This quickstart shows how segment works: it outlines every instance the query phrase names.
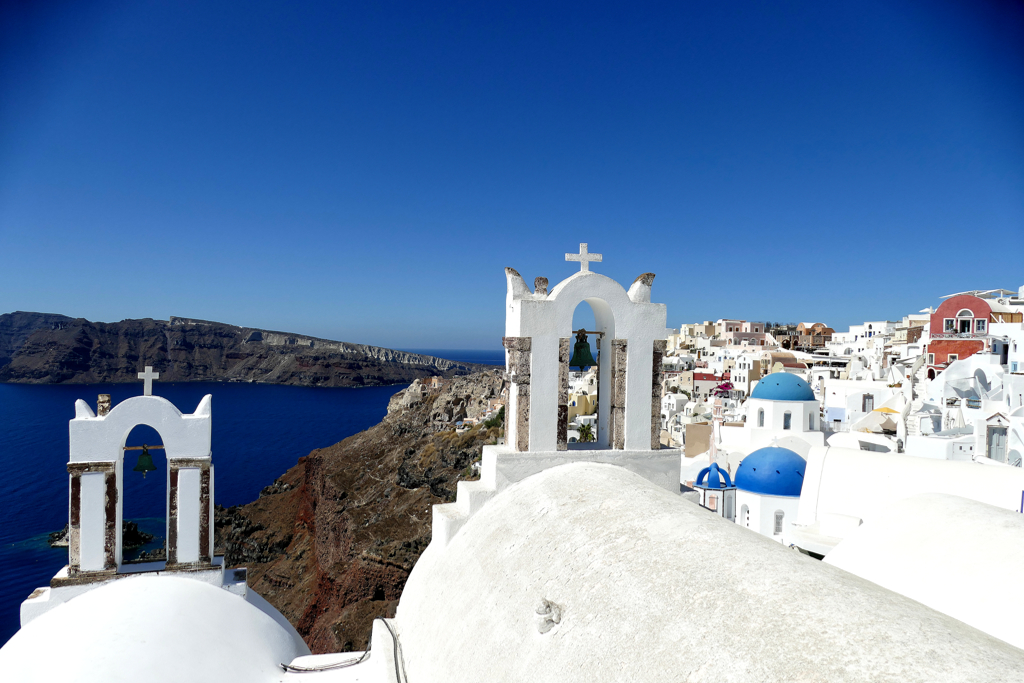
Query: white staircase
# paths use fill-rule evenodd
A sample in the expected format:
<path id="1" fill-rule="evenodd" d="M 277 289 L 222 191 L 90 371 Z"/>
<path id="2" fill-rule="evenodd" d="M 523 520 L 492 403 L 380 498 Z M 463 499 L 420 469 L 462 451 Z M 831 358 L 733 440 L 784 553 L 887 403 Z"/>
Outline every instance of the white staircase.
<path id="1" fill-rule="evenodd" d="M 489 499 L 497 493 L 497 471 L 496 456 L 485 448 L 482 458 L 480 479 L 475 481 L 458 481 L 456 502 L 434 505 L 432 511 L 432 534 L 431 545 L 446 546 L 472 515 L 481 509 Z"/>

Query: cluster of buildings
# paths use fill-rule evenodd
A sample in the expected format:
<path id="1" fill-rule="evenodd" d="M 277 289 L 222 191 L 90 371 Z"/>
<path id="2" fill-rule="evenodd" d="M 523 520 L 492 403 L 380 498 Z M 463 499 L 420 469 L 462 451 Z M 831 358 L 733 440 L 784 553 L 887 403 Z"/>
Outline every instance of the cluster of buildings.
<path id="1" fill-rule="evenodd" d="M 832 443 L 859 444 L 861 448 L 952 459 L 978 456 L 1020 467 L 1023 447 L 1010 414 L 1020 406 L 1024 375 L 1024 337 L 1024 291 L 990 290 L 948 295 L 936 308 L 895 321 L 869 321 L 838 334 L 820 323 L 801 323 L 796 330 L 821 332 L 822 344 L 815 343 L 812 351 L 786 350 L 771 331 L 754 348 L 735 347 L 716 332 L 735 324 L 730 321 L 685 326 L 669 335 L 663 385 L 661 420 L 663 444 L 693 451 L 687 441 L 688 431 L 705 446 L 715 399 L 720 399 L 727 435 L 732 428 L 750 425 L 753 387 L 770 373 L 786 373 L 806 381 L 818 405 L 813 430 Z M 707 368 L 676 370 L 700 363 Z"/>
<path id="2" fill-rule="evenodd" d="M 158 396 L 145 395 L 97 412 L 80 400 L 70 427 L 69 565 L 22 603 L 22 628 L 0 651 L 0 667 L 11 680 L 288 681 L 515 681 L 1024 681 L 1024 585 L 1018 578 L 1024 558 L 1024 382 L 1024 292 L 975 292 L 949 297 L 927 317 L 865 324 L 840 335 L 805 325 L 786 350 L 765 326 L 739 320 L 684 327 L 666 337 L 666 306 L 650 301 L 654 274 L 640 274 L 628 289 L 588 267 L 602 258 L 584 246 L 568 258 L 582 268 L 550 290 L 543 276 L 531 288 L 517 271 L 508 267 L 505 336 L 508 382 L 505 442 L 483 447 L 479 480 L 458 482 L 456 501 L 432 506 L 432 539 L 408 577 L 393 618 L 376 619 L 366 653 L 312 653 L 280 614 L 247 586 L 245 569 L 225 569 L 212 544 L 213 477 L 210 396 L 189 416 Z M 124 435 L 138 423 L 156 427 L 168 449 L 168 559 L 143 566 L 122 563 L 120 533 Z M 575 373 L 569 369 L 573 312 L 586 303 L 593 307 L 602 349 L 591 368 Z M 688 419 L 679 445 L 665 428 L 665 408 Z M 591 408 L 595 441 L 567 438 Z M 704 374 L 720 383 L 704 394 Z"/>

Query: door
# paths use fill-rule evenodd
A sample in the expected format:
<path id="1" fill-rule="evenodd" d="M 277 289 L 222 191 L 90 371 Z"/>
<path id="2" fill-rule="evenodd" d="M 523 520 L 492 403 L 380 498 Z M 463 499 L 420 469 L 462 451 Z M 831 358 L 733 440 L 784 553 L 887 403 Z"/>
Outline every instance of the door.
<path id="1" fill-rule="evenodd" d="M 1004 463 L 1006 459 L 1006 445 L 1007 427 L 988 427 L 988 458 Z"/>

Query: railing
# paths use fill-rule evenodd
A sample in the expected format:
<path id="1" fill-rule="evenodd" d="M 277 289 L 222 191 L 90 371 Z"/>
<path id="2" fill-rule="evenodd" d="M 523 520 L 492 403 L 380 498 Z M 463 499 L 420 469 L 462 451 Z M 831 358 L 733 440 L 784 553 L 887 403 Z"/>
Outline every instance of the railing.
<path id="1" fill-rule="evenodd" d="M 943 339 L 978 339 L 980 340 L 989 336 L 987 333 L 934 333 L 929 336 L 934 340 Z"/>

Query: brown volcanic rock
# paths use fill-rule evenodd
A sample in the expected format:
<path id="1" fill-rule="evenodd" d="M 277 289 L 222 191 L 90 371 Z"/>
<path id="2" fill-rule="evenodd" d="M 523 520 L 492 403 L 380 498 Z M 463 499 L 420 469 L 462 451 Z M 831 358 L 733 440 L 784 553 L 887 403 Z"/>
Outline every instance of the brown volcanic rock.
<path id="1" fill-rule="evenodd" d="M 241 381 L 323 387 L 376 386 L 411 382 L 418 378 L 437 375 L 448 377 L 467 374 L 487 367 L 375 347 L 206 321 L 172 317 L 168 322 L 150 319 L 126 320 L 116 323 L 97 323 L 50 314 L 19 313 L 0 315 L 0 355 L 6 354 L 7 360 L 0 359 L 0 382 L 39 383 L 78 383 L 137 382 L 137 373 L 146 365 L 152 365 L 163 381 Z"/>
<path id="2" fill-rule="evenodd" d="M 75 320 L 67 316 L 56 314 L 49 314 L 17 311 L 12 313 L 0 315 L 0 367 L 10 363 L 14 355 L 31 335 L 41 329 L 61 329 Z"/>
<path id="3" fill-rule="evenodd" d="M 485 411 L 487 398 L 502 396 L 507 388 L 502 369 L 449 380 L 437 394 L 426 391 L 419 381 L 394 396 L 384 421 L 331 447 L 315 450 L 265 490 L 259 500 L 242 507 L 217 511 L 218 543 L 225 546 L 228 565 L 249 567 L 249 584 L 292 621 L 314 653 L 365 649 L 373 618 L 392 615 L 409 573 L 430 539 L 431 505 L 454 500 L 457 480 L 466 478 L 485 443 L 493 443 L 501 434 L 500 428 L 479 426 L 456 436 L 453 423 L 466 416 L 477 417 Z"/>

